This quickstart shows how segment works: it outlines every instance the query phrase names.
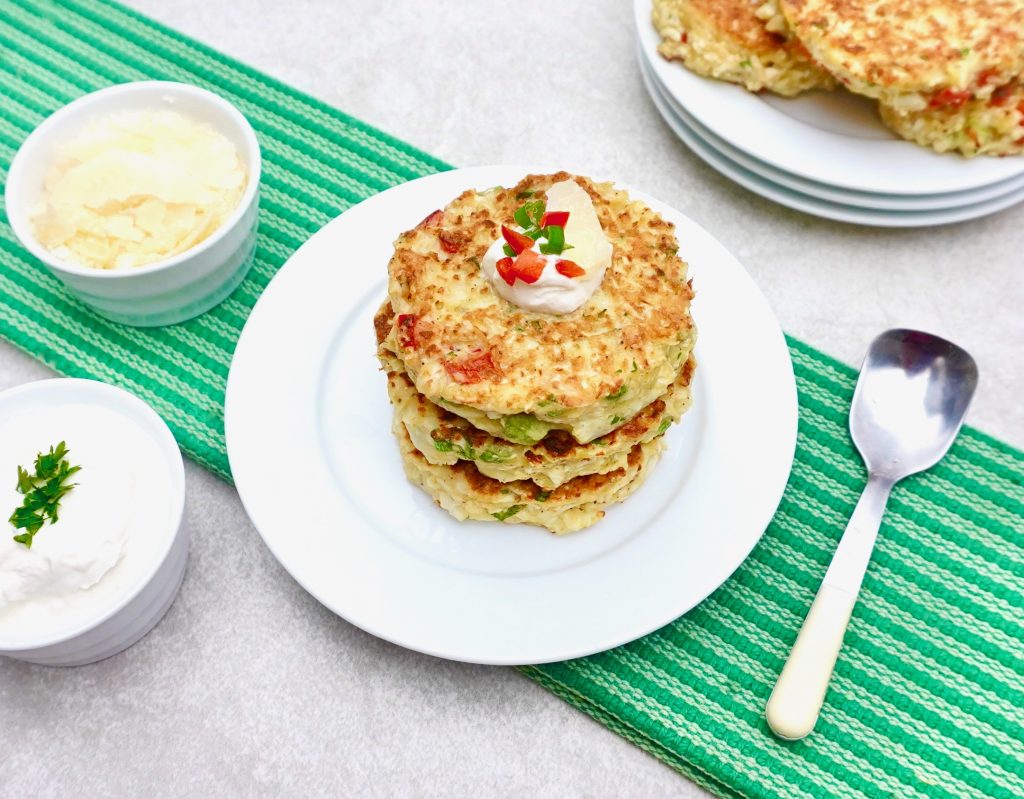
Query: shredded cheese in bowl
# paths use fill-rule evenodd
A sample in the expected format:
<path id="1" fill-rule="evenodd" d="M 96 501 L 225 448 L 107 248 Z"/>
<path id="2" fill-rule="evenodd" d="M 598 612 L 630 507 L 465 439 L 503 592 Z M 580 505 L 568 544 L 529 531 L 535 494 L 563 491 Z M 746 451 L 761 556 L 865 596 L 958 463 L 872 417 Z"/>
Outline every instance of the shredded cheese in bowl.
<path id="1" fill-rule="evenodd" d="M 80 134 L 62 146 L 46 174 L 42 196 L 30 214 L 33 231 L 40 244 L 61 260 L 98 269 L 120 269 L 146 265 L 183 253 L 207 239 L 227 220 L 239 205 L 248 181 L 247 169 L 234 145 L 215 129 L 172 110 L 118 112 L 92 120 Z"/>

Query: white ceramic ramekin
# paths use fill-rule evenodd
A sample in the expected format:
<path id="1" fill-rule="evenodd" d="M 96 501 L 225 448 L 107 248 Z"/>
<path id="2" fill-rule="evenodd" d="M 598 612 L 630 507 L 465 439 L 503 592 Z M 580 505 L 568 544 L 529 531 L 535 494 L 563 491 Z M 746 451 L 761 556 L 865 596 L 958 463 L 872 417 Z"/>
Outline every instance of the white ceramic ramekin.
<path id="1" fill-rule="evenodd" d="M 252 263 L 256 239 L 261 158 L 255 133 L 243 115 L 227 101 L 203 88 L 172 82 L 150 81 L 115 85 L 81 97 L 51 115 L 23 142 L 12 163 L 4 192 L 9 223 L 22 245 L 56 275 L 74 295 L 107 319 L 135 326 L 158 326 L 180 322 L 200 314 L 220 303 L 241 283 Z M 238 208 L 213 235 L 185 253 L 140 267 L 104 270 L 75 265 L 57 258 L 36 240 L 28 216 L 42 194 L 44 177 L 61 145 L 76 136 L 93 118 L 112 112 L 172 109 L 212 126 L 234 143 L 248 170 L 248 184 Z"/>
<path id="2" fill-rule="evenodd" d="M 44 665 L 71 666 L 87 664 L 109 657 L 131 646 L 153 628 L 167 612 L 181 585 L 188 557 L 188 532 L 186 524 L 184 467 L 180 451 L 168 427 L 149 405 L 127 392 L 100 382 L 80 379 L 53 379 L 30 383 L 0 393 L 0 416 L 11 419 L 21 412 L 42 410 L 48 407 L 58 408 L 69 403 L 82 403 L 100 406 L 132 421 L 157 445 L 170 483 L 171 511 L 167 516 L 154 518 L 144 533 L 155 537 L 146 559 L 138 565 L 122 591 L 92 618 L 73 629 L 56 635 L 42 630 L 38 636 L 12 638 L 0 632 L 0 655 Z"/>

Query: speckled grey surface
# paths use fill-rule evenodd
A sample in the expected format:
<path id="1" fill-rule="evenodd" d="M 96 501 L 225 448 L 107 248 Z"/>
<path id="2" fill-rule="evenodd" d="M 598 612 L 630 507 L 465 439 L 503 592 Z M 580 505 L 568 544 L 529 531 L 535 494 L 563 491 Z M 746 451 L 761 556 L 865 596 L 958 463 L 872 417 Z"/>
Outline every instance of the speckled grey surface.
<path id="1" fill-rule="evenodd" d="M 130 651 L 94 666 L 60 671 L 0 659 L 0 796 L 559 796 L 705 796 L 698 788 L 508 669 L 452 664 L 401 650 L 353 628 L 320 607 L 271 559 L 229 487 L 190 464 L 187 471 L 193 541 L 191 562 L 180 596 L 161 625 Z M 747 265 L 790 332 L 850 363 L 858 362 L 871 335 L 891 325 L 917 326 L 951 338 L 975 353 L 983 380 L 970 422 L 1024 446 L 1022 391 L 1024 206 L 966 225 L 929 230 L 881 231 L 827 222 L 774 206 L 718 177 L 673 138 L 645 96 L 634 60 L 631 8 L 622 0 L 506 3 L 488 2 L 236 2 L 132 0 L 138 9 L 457 164 L 552 162 L 630 183 L 671 203 L 707 227 Z M 47 376 L 48 372 L 8 346 L 0 344 L 0 388 Z M 550 31 L 543 45 L 523 45 L 522 30 Z"/>

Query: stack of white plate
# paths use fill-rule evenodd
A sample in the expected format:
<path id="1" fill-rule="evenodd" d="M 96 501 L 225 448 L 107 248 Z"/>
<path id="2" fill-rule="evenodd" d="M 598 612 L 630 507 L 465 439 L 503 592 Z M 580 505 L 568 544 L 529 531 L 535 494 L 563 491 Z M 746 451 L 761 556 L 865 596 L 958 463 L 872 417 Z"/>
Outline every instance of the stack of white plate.
<path id="1" fill-rule="evenodd" d="M 809 93 L 791 100 L 766 93 L 755 94 L 735 85 L 699 77 L 676 62 L 668 62 L 657 53 L 658 36 L 651 23 L 652 0 L 634 0 L 640 64 L 646 88 L 665 121 L 693 152 L 722 174 L 750 190 L 786 206 L 826 218 L 867 225 L 909 227 L 949 224 L 998 212 L 1024 200 L 1024 157 L 967 159 L 957 154 L 941 154 L 899 139 L 882 125 L 872 101 L 842 91 Z"/>

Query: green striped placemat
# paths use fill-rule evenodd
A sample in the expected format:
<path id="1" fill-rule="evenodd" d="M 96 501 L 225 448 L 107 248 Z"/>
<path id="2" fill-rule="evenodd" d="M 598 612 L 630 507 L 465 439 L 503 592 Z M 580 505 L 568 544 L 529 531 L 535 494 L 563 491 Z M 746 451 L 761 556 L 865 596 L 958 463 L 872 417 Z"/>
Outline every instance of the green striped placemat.
<path id="1" fill-rule="evenodd" d="M 800 743 L 783 744 L 772 737 L 764 720 L 764 706 L 867 477 L 846 431 L 856 372 L 790 338 L 800 401 L 799 438 L 792 476 L 775 519 L 749 559 L 719 590 L 689 614 L 638 642 L 582 660 L 525 669 L 538 682 L 718 795 L 808 797 L 1023 797 L 1024 788 L 1024 455 L 975 430 L 965 429 L 948 457 L 927 474 L 911 478 L 896 486 L 815 733 Z"/>
<path id="2" fill-rule="evenodd" d="M 260 229 L 254 266 L 247 280 L 225 303 L 198 319 L 170 328 L 143 331 L 104 321 L 78 304 L 17 245 L 3 215 L 0 242 L 0 334 L 64 374 L 97 378 L 126 388 L 148 401 L 165 419 L 189 456 L 224 478 L 230 478 L 223 438 L 223 400 L 228 369 L 237 338 L 251 308 L 275 272 L 300 244 L 344 209 L 392 185 L 448 168 L 445 164 L 354 119 L 112 3 L 0 0 L 0 168 L 4 179 L 16 149 L 32 129 L 58 107 L 81 95 L 113 83 L 156 78 L 197 84 L 228 98 L 246 115 L 257 132 L 263 153 Z"/>
<path id="3" fill-rule="evenodd" d="M 1024 529 L 1024 455 L 974 430 L 965 430 L 949 457 L 933 471 L 897 486 L 818 728 L 806 742 L 781 745 L 766 731 L 762 708 L 865 477 L 845 431 L 854 372 L 799 342 L 790 340 L 801 400 L 800 435 L 794 473 L 777 517 L 752 556 L 726 585 L 684 618 L 634 644 L 583 660 L 524 669 L 525 674 L 719 796 L 962 797 L 1024 796 Z M 0 4 L 0 171 L 3 177 L 18 145 L 45 116 L 74 97 L 112 83 L 155 78 L 197 83 L 229 98 L 247 115 L 259 134 L 265 157 L 260 235 L 253 273 L 226 303 L 199 319 L 168 329 L 138 331 L 103 321 L 75 302 L 16 244 L 5 221 L 0 222 L 0 334 L 64 374 L 97 378 L 125 387 L 147 400 L 164 416 L 190 457 L 228 479 L 222 428 L 222 400 L 232 349 L 249 310 L 276 270 L 309 235 L 350 205 L 383 189 L 446 165 L 282 84 L 110 2 L 9 0 Z"/>

